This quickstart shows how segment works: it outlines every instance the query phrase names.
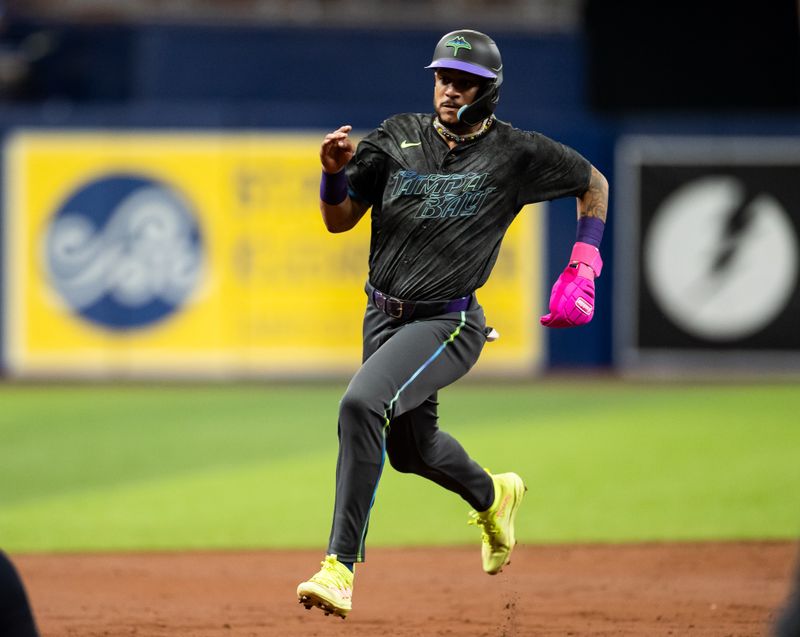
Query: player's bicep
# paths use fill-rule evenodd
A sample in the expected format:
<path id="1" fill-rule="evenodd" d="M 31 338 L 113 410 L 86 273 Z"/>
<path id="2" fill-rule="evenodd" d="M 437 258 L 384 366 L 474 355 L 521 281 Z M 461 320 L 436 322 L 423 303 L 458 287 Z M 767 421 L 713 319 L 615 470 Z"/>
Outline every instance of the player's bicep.
<path id="1" fill-rule="evenodd" d="M 518 204 L 522 205 L 570 196 L 581 197 L 590 182 L 591 164 L 572 148 L 541 135 L 534 135 L 523 156 L 524 168 L 520 171 L 523 177 L 518 193 Z"/>

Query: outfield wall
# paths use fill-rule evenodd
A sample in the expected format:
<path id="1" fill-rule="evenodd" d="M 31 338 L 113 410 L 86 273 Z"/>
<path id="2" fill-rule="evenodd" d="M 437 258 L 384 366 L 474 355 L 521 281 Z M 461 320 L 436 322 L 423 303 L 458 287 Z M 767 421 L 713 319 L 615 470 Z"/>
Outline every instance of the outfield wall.
<path id="1" fill-rule="evenodd" d="M 3 361 L 8 374 L 131 376 L 152 370 L 140 358 L 156 349 L 161 372 L 180 375 L 291 375 L 342 373 L 357 348 L 357 334 L 341 339 L 342 327 L 358 321 L 355 296 L 345 312 L 341 295 L 360 293 L 358 263 L 352 255 L 364 250 L 364 236 L 353 235 L 353 251 L 316 227 L 315 139 L 344 121 L 363 134 L 393 112 L 430 110 L 430 77 L 423 68 L 439 32 L 163 26 L 87 27 L 65 30 L 57 25 L 34 25 L 60 34 L 61 49 L 38 62 L 38 83 L 29 89 L 28 101 L 8 101 L 0 106 L 0 127 L 4 140 L 3 210 L 4 220 Z M 507 245 L 512 266 L 497 266 L 501 291 L 481 297 L 506 338 L 487 352 L 487 371 L 526 374 L 545 369 L 606 368 L 620 362 L 615 313 L 625 315 L 628 299 L 614 288 L 627 286 L 632 263 L 615 263 L 618 196 L 615 157 L 618 139 L 632 135 L 739 137 L 791 137 L 800 135 L 800 117 L 726 116 L 615 118 L 594 116 L 585 108 L 584 42 L 580 34 L 497 34 L 503 50 L 507 75 L 498 116 L 520 127 L 539 130 L 582 151 L 610 180 L 613 198 L 604 247 L 605 273 L 598 286 L 598 308 L 593 324 L 580 330 L 545 331 L 536 320 L 574 239 L 575 201 L 558 201 L 541 208 Z M 188 261 L 201 245 L 230 271 L 244 267 L 261 268 L 263 286 L 215 296 L 226 270 L 195 270 L 195 286 L 161 283 L 170 302 L 156 299 L 139 312 L 159 334 L 144 333 L 124 322 L 111 328 L 86 315 L 126 314 L 101 295 L 94 311 L 81 290 L 64 293 L 45 257 L 50 228 L 74 197 L 97 198 L 96 183 L 125 190 L 119 177 L 168 182 L 199 211 L 200 225 L 186 225 L 180 238 Z M 288 222 L 247 220 L 234 202 L 242 197 L 273 197 Z M 310 289 L 330 315 L 331 297 L 338 326 L 307 321 Z M 223 146 L 237 143 L 238 181 L 214 188 L 225 171 Z M 183 163 L 179 156 L 193 145 L 216 144 L 204 167 L 197 155 Z M 202 318 L 166 311 L 166 305 L 189 302 L 206 307 Z M 293 268 L 320 269 L 324 290 L 316 279 L 292 286 Z M 261 246 L 233 247 L 236 232 Z M 280 299 L 283 311 L 265 310 L 265 298 Z M 76 145 L 72 151 L 55 148 L 67 137 Z M 326 270 L 330 262 L 341 264 L 342 277 Z M 297 329 L 291 340 L 285 340 L 287 326 Z M 90 138 L 102 149 L 92 156 Z M 318 256 L 329 248 L 332 262 Z M 187 325 L 173 323 L 179 315 Z"/>

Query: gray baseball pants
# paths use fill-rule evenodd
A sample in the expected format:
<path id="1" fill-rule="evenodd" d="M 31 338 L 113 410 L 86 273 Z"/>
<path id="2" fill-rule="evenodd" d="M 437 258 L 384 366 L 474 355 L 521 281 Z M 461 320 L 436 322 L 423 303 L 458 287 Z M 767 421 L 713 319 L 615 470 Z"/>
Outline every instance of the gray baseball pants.
<path id="1" fill-rule="evenodd" d="M 464 311 L 422 318 L 412 315 L 409 321 L 391 318 L 369 302 L 363 324 L 364 349 L 362 366 L 352 379 L 340 403 L 338 427 L 339 449 L 336 470 L 336 494 L 328 554 L 336 554 L 340 561 L 363 562 L 370 514 L 386 457 L 397 471 L 420 475 L 458 494 L 477 511 L 488 510 L 494 499 L 493 483 L 487 472 L 467 454 L 458 441 L 438 427 L 437 391 L 462 377 L 477 361 L 486 341 L 484 311 L 473 296 L 469 307 Z"/>

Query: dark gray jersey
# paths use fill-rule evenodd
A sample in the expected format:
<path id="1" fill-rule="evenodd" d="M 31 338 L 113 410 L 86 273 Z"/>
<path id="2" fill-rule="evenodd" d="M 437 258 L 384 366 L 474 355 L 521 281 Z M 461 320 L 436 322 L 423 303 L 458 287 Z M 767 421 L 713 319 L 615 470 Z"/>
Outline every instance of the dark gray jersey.
<path id="1" fill-rule="evenodd" d="M 519 130 L 497 120 L 488 132 L 475 140 L 461 143 L 451 150 L 434 129 L 432 114 L 401 114 L 390 118 L 360 141 L 355 156 L 346 169 L 351 197 L 372 204 L 369 273 L 371 283 L 383 292 L 402 299 L 419 300 L 450 299 L 468 295 L 486 282 L 497 258 L 501 242 L 511 222 L 525 204 L 583 194 L 589 185 L 591 166 L 579 153 L 541 134 Z"/>

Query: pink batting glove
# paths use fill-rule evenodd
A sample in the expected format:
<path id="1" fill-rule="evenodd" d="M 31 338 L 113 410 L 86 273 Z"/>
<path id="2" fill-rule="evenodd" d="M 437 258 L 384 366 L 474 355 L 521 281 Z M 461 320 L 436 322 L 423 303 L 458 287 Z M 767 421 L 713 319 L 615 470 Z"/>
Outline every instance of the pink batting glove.
<path id="1" fill-rule="evenodd" d="M 559 276 L 552 288 L 549 303 L 549 313 L 540 318 L 540 322 L 544 327 L 560 328 L 584 325 L 590 322 L 594 316 L 595 294 L 594 278 L 600 275 L 602 268 L 602 260 L 597 248 L 589 244 L 576 241 L 571 255 L 569 264 Z"/>

